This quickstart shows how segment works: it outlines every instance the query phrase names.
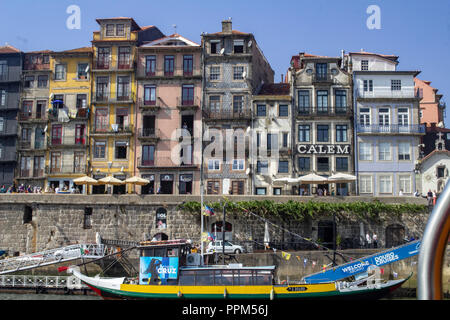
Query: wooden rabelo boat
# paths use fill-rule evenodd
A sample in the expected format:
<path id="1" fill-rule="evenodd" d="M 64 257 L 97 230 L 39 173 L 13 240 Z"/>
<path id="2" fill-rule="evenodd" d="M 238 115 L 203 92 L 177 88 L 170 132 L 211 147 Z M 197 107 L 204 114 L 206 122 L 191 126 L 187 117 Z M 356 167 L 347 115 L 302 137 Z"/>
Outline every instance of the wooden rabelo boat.
<path id="1" fill-rule="evenodd" d="M 132 279 L 125 277 L 115 278 L 89 277 L 82 274 L 77 266 L 67 268 L 69 272 L 78 278 L 104 299 L 268 299 L 272 300 L 277 299 L 380 299 L 401 286 L 408 279 L 403 279 L 383 281 L 372 276 L 358 281 L 340 281 L 310 284 L 296 283 L 276 283 L 276 266 L 245 267 L 240 264 L 216 265 L 200 265 L 200 254 L 191 253 L 190 242 L 183 240 L 173 240 L 171 241 L 143 242 L 138 248 L 140 252 L 140 263 L 139 278 Z"/>

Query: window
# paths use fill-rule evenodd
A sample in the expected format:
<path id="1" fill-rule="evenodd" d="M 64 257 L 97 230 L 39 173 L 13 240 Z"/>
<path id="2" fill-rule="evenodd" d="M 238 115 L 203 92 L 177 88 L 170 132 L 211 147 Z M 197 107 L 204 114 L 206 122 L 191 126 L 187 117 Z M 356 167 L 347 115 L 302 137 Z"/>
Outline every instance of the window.
<path id="1" fill-rule="evenodd" d="M 347 98 L 346 91 L 344 90 L 335 90 L 335 103 L 336 113 L 345 113 L 347 108 Z"/>
<path id="2" fill-rule="evenodd" d="M 52 134 L 52 138 L 51 136 L 52 141 L 52 145 L 58 145 L 62 144 L 62 125 L 53 125 L 51 130 Z"/>
<path id="3" fill-rule="evenodd" d="M 288 137 L 289 139 L 289 133 L 285 132 L 283 133 L 282 134 L 282 147 L 284 148 L 288 148 L 289 142 Z"/>
<path id="4" fill-rule="evenodd" d="M 361 63 L 361 71 L 368 71 L 369 69 L 369 65 L 368 60 L 362 60 Z"/>
<path id="5" fill-rule="evenodd" d="M 87 108 L 87 94 L 77 94 L 76 99 L 76 108 L 78 109 L 83 108 Z"/>
<path id="6" fill-rule="evenodd" d="M 152 85 L 145 85 L 144 88 L 144 105 L 156 105 L 156 86 Z"/>
<path id="7" fill-rule="evenodd" d="M 110 52 L 110 48 L 108 47 L 100 47 L 98 48 L 97 67 L 99 69 L 108 69 L 109 67 Z"/>
<path id="8" fill-rule="evenodd" d="M 310 105 L 310 98 L 309 91 L 307 90 L 299 90 L 298 93 L 298 105 L 299 113 L 309 113 Z"/>
<path id="9" fill-rule="evenodd" d="M 327 78 L 327 64 L 325 63 L 316 63 L 316 76 L 318 80 L 323 80 Z"/>
<path id="10" fill-rule="evenodd" d="M 317 93 L 317 112 L 320 113 L 328 113 L 328 91 L 324 90 L 318 90 Z"/>
<path id="11" fill-rule="evenodd" d="M 91 229 L 92 227 L 92 208 L 90 207 L 86 207 L 84 212 L 83 229 Z"/>
<path id="12" fill-rule="evenodd" d="M 128 76 L 118 76 L 117 79 L 117 99 L 120 100 L 127 100 L 129 99 L 130 89 L 130 77 Z"/>
<path id="13" fill-rule="evenodd" d="M 268 161 L 259 160 L 257 161 L 257 165 L 256 172 L 259 174 L 268 174 Z"/>
<path id="14" fill-rule="evenodd" d="M 106 155 L 106 142 L 104 141 L 95 141 L 94 144 L 94 158 L 104 159 Z"/>
<path id="15" fill-rule="evenodd" d="M 372 160 L 372 146 L 370 143 L 360 142 L 359 145 L 359 160 L 364 161 L 368 161 Z"/>
<path id="16" fill-rule="evenodd" d="M 411 160 L 410 149 L 410 144 L 407 142 L 399 142 L 398 147 L 398 160 Z"/>
<path id="17" fill-rule="evenodd" d="M 363 86 L 364 92 L 373 92 L 373 80 L 364 80 L 363 82 Z"/>
<path id="18" fill-rule="evenodd" d="M 336 171 L 348 172 L 348 158 L 346 157 L 336 157 Z"/>
<path id="19" fill-rule="evenodd" d="M 392 160 L 391 157 L 391 144 L 387 142 L 380 142 L 378 147 L 379 151 L 378 153 L 379 155 L 379 160 L 384 161 L 388 161 Z"/>
<path id="20" fill-rule="evenodd" d="M 211 113 L 219 113 L 220 111 L 220 96 L 210 96 L 209 99 L 209 109 Z"/>
<path id="21" fill-rule="evenodd" d="M 408 110 L 407 108 L 399 108 L 398 111 L 398 125 L 401 126 L 408 126 L 409 123 Z"/>
<path id="22" fill-rule="evenodd" d="M 361 174 L 360 179 L 359 189 L 360 193 L 372 193 L 372 177 L 370 176 L 362 176 Z"/>
<path id="23" fill-rule="evenodd" d="M 400 91 L 401 89 L 401 80 L 391 80 L 391 90 L 394 91 Z"/>
<path id="24" fill-rule="evenodd" d="M 42 177 L 44 173 L 44 165 L 45 161 L 44 160 L 44 156 L 35 156 L 33 160 L 33 177 Z"/>
<path id="25" fill-rule="evenodd" d="M 233 162 L 232 166 L 232 170 L 244 170 L 244 162 L 246 162 L 242 159 L 234 159 Z"/>
<path id="26" fill-rule="evenodd" d="M 359 113 L 359 121 L 361 126 L 369 126 L 370 124 L 370 109 L 368 108 L 360 108 Z"/>
<path id="27" fill-rule="evenodd" d="M 211 66 L 210 69 L 210 79 L 211 81 L 220 80 L 220 66 Z"/>
<path id="28" fill-rule="evenodd" d="M 149 76 L 154 76 L 156 71 L 156 56 L 152 55 L 150 56 L 146 56 L 145 69 L 146 75 Z"/>
<path id="29" fill-rule="evenodd" d="M 34 148 L 37 149 L 42 149 L 44 148 L 44 144 L 45 134 L 44 129 L 41 127 L 36 127 L 35 132 L 35 144 Z"/>
<path id="30" fill-rule="evenodd" d="M 167 76 L 173 76 L 174 72 L 174 57 L 173 55 L 169 55 L 164 57 L 164 75 Z"/>
<path id="31" fill-rule="evenodd" d="M 2 89 L 0 89 L 0 104 L 1 106 L 5 106 L 6 104 L 6 90 Z"/>
<path id="32" fill-rule="evenodd" d="M 115 144 L 115 159 L 127 159 L 127 145 L 128 143 L 124 141 L 116 141 Z"/>
<path id="33" fill-rule="evenodd" d="M 244 181 L 232 181 L 232 194 L 236 195 L 243 195 L 244 193 Z"/>
<path id="34" fill-rule="evenodd" d="M 130 62 L 131 48 L 129 47 L 119 47 L 118 52 L 118 68 L 121 69 L 130 69 L 131 67 Z"/>
<path id="35" fill-rule="evenodd" d="M 320 142 L 328 142 L 329 140 L 329 125 L 317 125 L 317 141 Z"/>
<path id="36" fill-rule="evenodd" d="M 288 109 L 288 105 L 279 105 L 279 116 L 282 117 L 288 117 L 289 115 Z"/>
<path id="37" fill-rule="evenodd" d="M 347 125 L 336 125 L 336 142 L 347 142 Z"/>
<path id="38" fill-rule="evenodd" d="M 58 64 L 56 65 L 55 66 L 55 80 L 65 80 L 66 76 L 66 66 L 63 64 Z"/>
<path id="39" fill-rule="evenodd" d="M 264 117 L 266 116 L 266 105 L 257 105 L 257 116 Z"/>
<path id="40" fill-rule="evenodd" d="M 381 175 L 379 178 L 379 193 L 392 193 L 392 185 L 391 176 L 387 175 Z"/>
<path id="41" fill-rule="evenodd" d="M 240 95 L 234 95 L 233 98 L 233 113 L 237 114 L 241 114 L 243 112 L 243 108 L 244 96 Z"/>
<path id="42" fill-rule="evenodd" d="M 34 76 L 25 76 L 24 81 L 24 88 L 33 88 L 34 78 Z"/>
<path id="43" fill-rule="evenodd" d="M 0 80 L 6 80 L 8 76 L 8 66 L 6 61 L 0 61 Z"/>
<path id="44" fill-rule="evenodd" d="M 399 176 L 399 190 L 402 190 L 403 193 L 411 193 L 411 180 L 410 176 Z"/>
<path id="45" fill-rule="evenodd" d="M 211 171 L 215 171 L 220 170 L 220 160 L 218 159 L 208 159 L 208 170 Z"/>
<path id="46" fill-rule="evenodd" d="M 81 173 L 85 171 L 85 164 L 86 166 L 85 159 L 85 153 L 83 152 L 74 152 L 74 156 L 73 169 L 74 172 Z"/>
<path id="47" fill-rule="evenodd" d="M 279 160 L 278 171 L 278 173 L 288 173 L 289 171 L 289 162 L 284 160 Z"/>
<path id="48" fill-rule="evenodd" d="M 108 108 L 97 108 L 95 112 L 94 132 L 95 131 L 104 131 L 102 132 L 108 131 L 109 127 L 109 125 Z"/>
<path id="49" fill-rule="evenodd" d="M 243 80 L 244 78 L 244 74 L 243 76 L 244 70 L 244 66 L 236 66 L 234 67 L 233 68 L 233 80 Z"/>
<path id="50" fill-rule="evenodd" d="M 282 191 L 282 188 L 273 188 L 273 195 L 281 195 Z"/>
<path id="51" fill-rule="evenodd" d="M 310 158 L 308 157 L 299 157 L 298 160 L 298 167 L 299 171 L 310 171 Z"/>
<path id="52" fill-rule="evenodd" d="M 38 78 L 38 88 L 46 88 L 47 86 L 48 80 L 48 76 L 46 75 L 39 75 Z"/>
<path id="53" fill-rule="evenodd" d="M 329 158 L 327 157 L 318 157 L 317 160 L 317 171 L 320 172 L 324 172 L 329 171 L 330 168 L 329 163 Z"/>
<path id="54" fill-rule="evenodd" d="M 142 148 L 142 165 L 145 166 L 152 166 L 154 165 L 155 155 L 155 146 L 153 145 L 143 145 Z"/>
<path id="55" fill-rule="evenodd" d="M 220 43 L 220 41 L 218 40 L 214 40 L 210 41 L 210 52 L 211 54 L 215 54 L 219 53 L 221 48 Z"/>
<path id="56" fill-rule="evenodd" d="M 85 143 L 85 125 L 83 124 L 76 124 L 75 133 L 75 144 L 80 145 L 84 145 Z"/>
<path id="57" fill-rule="evenodd" d="M 272 134 L 268 133 L 267 136 L 267 151 L 276 150 L 278 150 L 278 134 Z"/>
<path id="58" fill-rule="evenodd" d="M 106 36 L 114 36 L 114 24 L 107 24 L 106 27 Z"/>
<path id="59" fill-rule="evenodd" d="M 310 142 L 310 125 L 299 125 L 298 128 L 298 141 L 301 142 Z"/>
<path id="60" fill-rule="evenodd" d="M 256 195 L 266 195 L 266 188 L 258 187 L 256 189 Z"/>
<path id="61" fill-rule="evenodd" d="M 31 118 L 32 114 L 33 101 L 25 100 L 22 103 L 21 117 L 22 119 L 26 119 Z"/>
<path id="62" fill-rule="evenodd" d="M 96 100 L 101 101 L 106 101 L 108 98 L 108 91 L 109 77 L 97 77 L 96 80 Z"/>
<path id="63" fill-rule="evenodd" d="M 5 121 L 3 117 L 0 117 L 0 132 L 3 132 L 5 128 Z"/>
<path id="64" fill-rule="evenodd" d="M 183 85 L 182 88 L 182 105 L 194 105 L 194 85 Z"/>
<path id="65" fill-rule="evenodd" d="M 218 181 L 207 181 L 207 194 L 220 194 L 220 182 Z"/>
<path id="66" fill-rule="evenodd" d="M 124 36 L 125 34 L 124 24 L 117 24 L 116 27 L 116 36 Z"/>
<path id="67" fill-rule="evenodd" d="M 233 52 L 236 53 L 243 53 L 244 51 L 244 40 L 234 40 L 233 43 Z"/>
<path id="68" fill-rule="evenodd" d="M 183 72 L 184 76 L 191 76 L 193 73 L 193 56 L 191 55 L 184 55 L 183 58 Z"/>
<path id="69" fill-rule="evenodd" d="M 53 173 L 57 173 L 61 172 L 61 152 L 52 152 L 50 158 L 50 172 Z"/>
<path id="70" fill-rule="evenodd" d="M 24 142 L 30 142 L 31 140 L 31 128 L 22 128 L 21 133 L 21 141 Z"/>
<path id="71" fill-rule="evenodd" d="M 29 177 L 31 173 L 30 171 L 31 165 L 31 157 L 23 156 L 21 158 L 21 177 Z"/>
<path id="72" fill-rule="evenodd" d="M 115 123 L 118 127 L 118 129 L 122 131 L 127 127 L 129 122 L 128 119 L 128 109 L 127 107 L 121 108 L 117 107 L 119 108 L 116 108 L 116 118 Z"/>
<path id="73" fill-rule="evenodd" d="M 84 80 L 88 79 L 88 63 L 79 63 L 77 67 L 77 78 L 80 80 Z"/>
<path id="74" fill-rule="evenodd" d="M 390 120 L 390 116 L 389 109 L 387 108 L 380 108 L 379 111 L 379 125 L 382 126 L 389 126 Z"/>

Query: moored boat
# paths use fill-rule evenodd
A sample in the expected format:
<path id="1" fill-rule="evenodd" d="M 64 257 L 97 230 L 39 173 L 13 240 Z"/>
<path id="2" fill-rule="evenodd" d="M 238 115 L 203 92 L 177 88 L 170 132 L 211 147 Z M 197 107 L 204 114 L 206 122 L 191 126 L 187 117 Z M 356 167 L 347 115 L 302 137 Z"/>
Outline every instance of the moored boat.
<path id="1" fill-rule="evenodd" d="M 276 283 L 275 278 L 276 267 L 272 266 L 245 267 L 240 264 L 216 265 L 202 265 L 199 260 L 200 255 L 190 253 L 190 245 L 188 241 L 181 240 L 144 242 L 138 247 L 140 251 L 140 268 L 139 277 L 133 279 L 125 277 L 115 278 L 89 277 L 81 273 L 78 267 L 70 267 L 67 271 L 78 278 L 100 296 L 106 299 L 271 299 L 379 299 L 401 286 L 408 279 L 382 281 L 375 274 L 367 278 L 357 281 L 346 282 L 342 281 L 308 284 L 302 283 Z"/>

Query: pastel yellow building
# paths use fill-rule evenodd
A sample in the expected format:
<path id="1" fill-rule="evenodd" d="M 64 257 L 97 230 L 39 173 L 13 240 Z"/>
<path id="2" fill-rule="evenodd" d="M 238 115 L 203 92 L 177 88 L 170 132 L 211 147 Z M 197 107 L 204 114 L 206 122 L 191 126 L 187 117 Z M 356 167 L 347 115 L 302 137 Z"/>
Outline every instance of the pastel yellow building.
<path id="1" fill-rule="evenodd" d="M 123 180 L 136 174 L 135 159 L 135 147 L 136 143 L 135 124 L 136 81 L 135 76 L 137 47 L 144 41 L 151 41 L 165 36 L 156 27 L 152 26 L 140 28 L 132 18 L 118 17 L 120 18 L 96 19 L 100 26 L 100 31 L 93 32 L 93 62 L 92 75 L 93 81 L 91 122 L 90 135 L 90 155 L 92 177 L 98 179 L 111 175 L 118 179 Z M 126 185 L 114 186 L 112 190 L 107 190 L 105 185 L 100 185 L 92 187 L 92 193 L 126 193 Z"/>
<path id="2" fill-rule="evenodd" d="M 51 52 L 50 57 L 50 68 L 51 72 L 49 86 L 48 124 L 46 129 L 47 149 L 45 168 L 46 178 L 46 186 L 70 190 L 72 186 L 79 187 L 81 192 L 85 192 L 82 186 L 77 186 L 72 183 L 74 179 L 88 174 L 88 122 L 90 110 L 91 80 L 90 72 L 92 59 L 92 47 L 84 47 L 76 49 L 58 52 Z"/>

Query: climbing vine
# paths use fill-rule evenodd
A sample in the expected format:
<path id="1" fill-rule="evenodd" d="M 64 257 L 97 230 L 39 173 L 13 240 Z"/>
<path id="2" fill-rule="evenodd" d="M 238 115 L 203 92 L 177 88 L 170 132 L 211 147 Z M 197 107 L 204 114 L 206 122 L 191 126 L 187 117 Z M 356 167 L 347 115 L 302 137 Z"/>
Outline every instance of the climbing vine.
<path id="1" fill-rule="evenodd" d="M 334 213 L 338 219 L 347 219 L 353 217 L 363 219 L 379 221 L 383 218 L 379 215 L 383 214 L 400 218 L 404 214 L 414 214 L 427 212 L 427 206 L 407 203 L 397 204 L 388 204 L 375 200 L 371 202 L 357 202 L 339 203 L 317 202 L 312 201 L 304 202 L 289 201 L 282 203 L 275 202 L 271 200 L 257 200 L 234 202 L 224 198 L 221 202 L 209 202 L 205 203 L 217 213 L 221 213 L 225 203 L 226 205 L 226 212 L 236 217 L 246 214 L 246 209 L 262 217 L 267 218 L 292 220 L 300 222 L 308 218 L 315 219 L 323 217 L 329 217 Z M 201 203 L 197 201 L 189 201 L 178 206 L 179 209 L 192 214 L 200 214 Z"/>

